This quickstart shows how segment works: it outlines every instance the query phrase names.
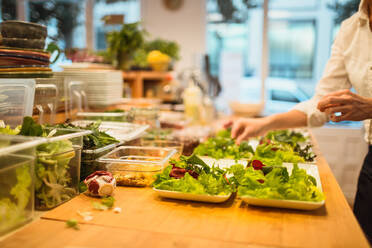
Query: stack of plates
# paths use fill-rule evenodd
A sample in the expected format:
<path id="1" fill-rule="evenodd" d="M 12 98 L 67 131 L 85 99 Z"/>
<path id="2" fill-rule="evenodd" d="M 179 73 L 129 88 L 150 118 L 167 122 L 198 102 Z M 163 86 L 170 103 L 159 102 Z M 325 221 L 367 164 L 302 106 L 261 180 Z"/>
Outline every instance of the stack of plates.
<path id="1" fill-rule="evenodd" d="M 114 70 L 78 70 L 80 71 L 72 70 L 64 70 L 66 71 L 55 73 L 57 77 L 61 77 L 65 79 L 65 81 L 71 82 L 74 81 L 80 82 L 84 82 L 86 86 L 86 92 L 88 100 L 89 107 L 97 107 L 106 106 L 119 103 L 122 101 L 123 89 L 123 85 L 122 72 Z"/>
<path id="2" fill-rule="evenodd" d="M 0 47 L 0 77 L 5 78 L 29 78 L 52 77 L 51 69 L 49 67 L 50 54 L 43 50 L 47 34 L 47 30 L 45 26 L 37 24 L 18 21 L 5 21 L 0 24 L 0 30 L 2 38 L 1 41 L 3 46 Z"/>

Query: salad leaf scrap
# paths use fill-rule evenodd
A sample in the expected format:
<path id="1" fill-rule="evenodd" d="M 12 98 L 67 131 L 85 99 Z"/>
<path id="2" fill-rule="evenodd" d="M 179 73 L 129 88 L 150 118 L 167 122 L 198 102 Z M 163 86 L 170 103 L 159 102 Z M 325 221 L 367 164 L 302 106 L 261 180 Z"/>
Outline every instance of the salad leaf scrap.
<path id="1" fill-rule="evenodd" d="M 80 229 L 78 223 L 79 222 L 75 219 L 70 219 L 66 221 L 66 227 L 71 228 L 77 230 L 79 230 Z"/>
<path id="2" fill-rule="evenodd" d="M 94 209 L 101 210 L 105 210 L 110 209 L 114 206 L 115 198 L 111 196 L 103 198 L 100 202 L 93 202 L 92 204 Z"/>

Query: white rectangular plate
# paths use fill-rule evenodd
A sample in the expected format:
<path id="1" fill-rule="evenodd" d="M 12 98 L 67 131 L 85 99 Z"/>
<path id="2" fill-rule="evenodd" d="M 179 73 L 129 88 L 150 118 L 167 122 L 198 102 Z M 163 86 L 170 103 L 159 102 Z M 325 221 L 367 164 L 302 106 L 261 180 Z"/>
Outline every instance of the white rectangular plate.
<path id="1" fill-rule="evenodd" d="M 216 159 L 211 157 L 205 156 L 199 156 L 207 165 L 211 167 L 214 166 L 224 169 L 231 167 L 233 165 L 237 164 L 241 164 L 245 166 L 247 166 L 248 161 L 246 160 L 240 159 L 242 160 L 226 159 Z"/>
<path id="2" fill-rule="evenodd" d="M 270 207 L 283 208 L 295 209 L 302 210 L 313 210 L 321 207 L 325 204 L 324 200 L 320 202 L 299 201 L 295 200 L 288 200 L 270 199 L 266 199 L 258 198 L 250 196 L 239 196 L 243 201 L 251 205 Z M 318 170 L 317 165 L 311 164 L 298 164 L 299 168 L 305 169 L 307 173 L 315 178 L 317 182 L 318 189 L 322 192 L 321 183 Z M 294 164 L 286 163 L 282 165 L 287 168 L 291 175 L 291 173 Z"/>
<path id="3" fill-rule="evenodd" d="M 162 197 L 167 198 L 183 200 L 192 201 L 202 202 L 217 203 L 221 203 L 226 201 L 230 198 L 231 194 L 231 193 L 227 195 L 218 195 L 216 196 L 212 195 L 208 195 L 196 194 L 179 192 L 175 191 L 161 190 L 153 188 L 156 194 Z"/>

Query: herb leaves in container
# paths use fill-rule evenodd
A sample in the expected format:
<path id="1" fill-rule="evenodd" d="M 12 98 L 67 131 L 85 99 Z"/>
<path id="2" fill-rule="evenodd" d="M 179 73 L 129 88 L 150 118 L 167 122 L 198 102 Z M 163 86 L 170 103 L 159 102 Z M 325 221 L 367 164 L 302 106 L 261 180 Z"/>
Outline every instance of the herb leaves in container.
<path id="1" fill-rule="evenodd" d="M 107 168 L 101 168 L 95 160 L 100 157 L 104 155 L 116 147 L 119 142 L 115 138 L 104 132 L 99 130 L 100 125 L 101 121 L 96 121 L 98 122 L 93 122 L 86 126 L 82 127 L 76 126 L 70 123 L 62 124 L 58 125 L 58 127 L 67 128 L 78 129 L 82 129 L 91 131 L 91 134 L 84 136 L 83 141 L 83 148 L 81 161 L 80 180 L 82 181 L 89 175 L 94 172 L 100 170 L 104 170 Z"/>
<path id="2" fill-rule="evenodd" d="M 15 130 L 20 130 L 18 135 L 37 137 L 42 137 L 48 139 L 48 142 L 42 144 L 37 147 L 36 152 L 37 158 L 35 168 L 35 205 L 36 209 L 43 210 L 51 209 L 64 202 L 72 198 L 78 194 L 78 180 L 80 161 L 80 152 L 82 144 L 82 137 L 91 132 L 78 130 L 68 130 L 46 127 L 38 124 L 30 117 L 25 117 L 21 128 Z"/>

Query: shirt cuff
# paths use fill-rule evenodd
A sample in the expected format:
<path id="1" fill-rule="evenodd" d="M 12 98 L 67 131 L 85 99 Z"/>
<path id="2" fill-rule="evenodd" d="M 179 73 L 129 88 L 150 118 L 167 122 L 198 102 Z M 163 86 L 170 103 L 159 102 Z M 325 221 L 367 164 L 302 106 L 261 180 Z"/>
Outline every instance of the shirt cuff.
<path id="1" fill-rule="evenodd" d="M 316 106 L 315 102 L 311 99 L 312 100 L 305 101 L 298 104 L 291 109 L 293 110 L 297 110 L 302 112 L 306 114 L 307 116 L 307 126 L 310 128 L 315 127 L 319 127 L 323 125 L 327 122 L 329 121 L 329 120 L 328 116 L 324 113 L 319 111 Z"/>

